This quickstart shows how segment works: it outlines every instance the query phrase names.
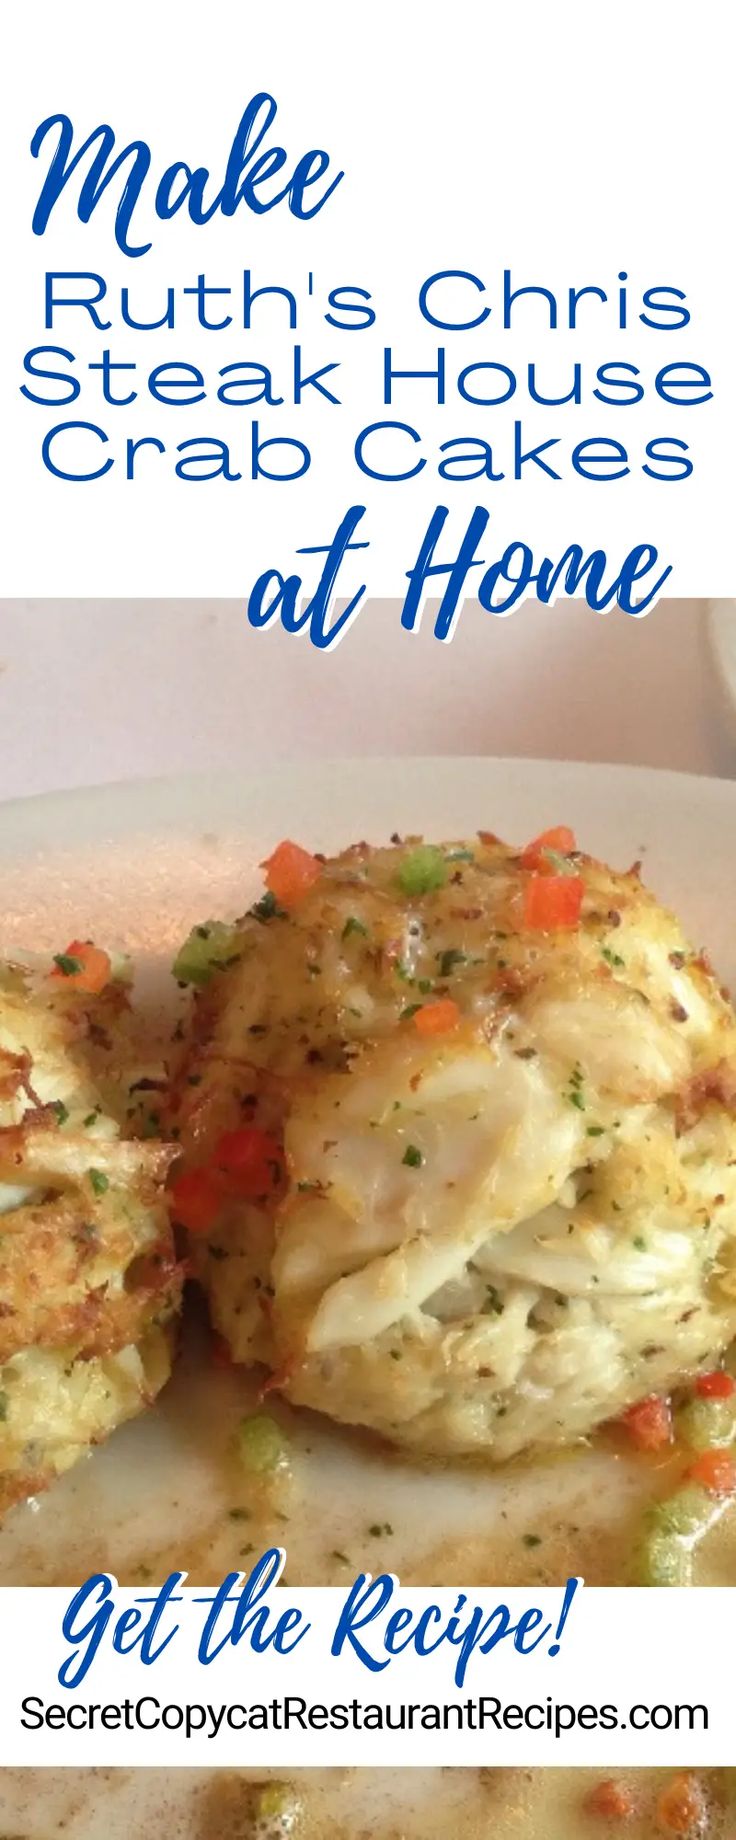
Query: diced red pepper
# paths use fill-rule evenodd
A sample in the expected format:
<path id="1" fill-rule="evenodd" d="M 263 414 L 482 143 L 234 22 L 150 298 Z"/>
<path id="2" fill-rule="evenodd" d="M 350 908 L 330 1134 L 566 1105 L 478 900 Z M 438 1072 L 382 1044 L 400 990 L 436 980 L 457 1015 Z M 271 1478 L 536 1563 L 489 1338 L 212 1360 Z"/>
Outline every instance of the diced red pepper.
<path id="1" fill-rule="evenodd" d="M 282 1180 L 285 1167 L 283 1149 L 277 1138 L 257 1126 L 245 1126 L 221 1135 L 210 1160 L 217 1172 L 225 1178 L 230 1191 L 245 1199 L 256 1199 L 271 1194 Z"/>
<path id="2" fill-rule="evenodd" d="M 449 1032 L 457 1027 L 460 1017 L 460 1011 L 456 1002 L 448 997 L 422 1005 L 416 1012 L 413 1019 L 416 1030 L 423 1037 L 428 1037 Z"/>
<path id="3" fill-rule="evenodd" d="M 50 977 L 63 982 L 65 987 L 96 995 L 103 990 L 111 978 L 111 961 L 109 955 L 91 941 L 73 940 L 59 956 Z"/>
<path id="4" fill-rule="evenodd" d="M 173 1220 L 194 1234 L 207 1234 L 214 1224 L 223 1201 L 222 1185 L 214 1173 L 206 1169 L 195 1169 L 185 1172 L 175 1179 L 170 1188 L 170 1209 Z"/>
<path id="5" fill-rule="evenodd" d="M 608 1820 L 622 1821 L 631 1819 L 635 1811 L 635 1802 L 630 1790 L 625 1784 L 616 1779 L 606 1779 L 596 1786 L 586 1798 L 585 1809 L 588 1814 Z"/>
<path id="6" fill-rule="evenodd" d="M 580 919 L 584 888 L 583 879 L 577 876 L 533 874 L 529 876 L 524 889 L 523 924 L 527 928 L 546 932 L 577 927 Z"/>
<path id="7" fill-rule="evenodd" d="M 691 1771 L 677 1775 L 662 1791 L 657 1802 L 657 1818 L 659 1826 L 665 1833 L 682 1836 L 687 1840 L 694 1840 L 703 1833 L 708 1814 L 706 1799 L 698 1778 Z"/>
<path id="8" fill-rule="evenodd" d="M 284 840 L 276 846 L 270 857 L 261 865 L 265 870 L 266 886 L 280 905 L 287 909 L 297 906 L 321 875 L 323 870 L 323 863 L 291 840 Z"/>
<path id="9" fill-rule="evenodd" d="M 725 1399 L 731 1397 L 736 1389 L 736 1381 L 727 1373 L 723 1370 L 717 1370 L 700 1376 L 695 1380 L 694 1391 L 701 1397 L 708 1398 Z"/>
<path id="10" fill-rule="evenodd" d="M 710 1494 L 719 1497 L 736 1493 L 736 1461 L 727 1449 L 720 1448 L 712 1448 L 702 1452 L 687 1473 L 688 1479 L 700 1485 Z"/>
<path id="11" fill-rule="evenodd" d="M 635 1404 L 626 1410 L 619 1421 L 629 1434 L 636 1447 L 643 1451 L 658 1451 L 672 1441 L 672 1416 L 668 1399 L 658 1395 L 651 1395 Z"/>
<path id="12" fill-rule="evenodd" d="M 576 842 L 573 831 L 567 826 L 558 826 L 546 830 L 528 844 L 520 855 L 523 868 L 551 874 L 555 865 L 549 861 L 548 851 L 552 851 L 559 855 L 566 855 L 575 850 Z"/>

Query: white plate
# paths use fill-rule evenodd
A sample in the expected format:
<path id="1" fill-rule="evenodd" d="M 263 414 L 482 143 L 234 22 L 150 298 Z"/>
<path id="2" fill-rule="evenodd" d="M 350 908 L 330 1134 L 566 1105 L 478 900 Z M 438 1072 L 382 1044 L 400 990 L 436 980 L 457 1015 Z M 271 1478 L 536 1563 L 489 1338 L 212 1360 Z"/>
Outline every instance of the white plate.
<path id="1" fill-rule="evenodd" d="M 384 840 L 396 829 L 454 838 L 486 827 L 520 842 L 556 821 L 573 824 L 582 846 L 624 868 L 641 856 L 647 882 L 680 911 L 694 940 L 707 946 L 727 981 L 736 977 L 736 783 L 614 767 L 457 758 L 267 766 L 255 777 L 141 782 L 24 801 L 0 808 L 0 863 L 3 891 L 0 949 L 57 949 L 81 931 L 136 954 L 138 1002 L 153 1013 L 173 1000 L 169 966 L 175 945 L 197 919 L 242 911 L 260 887 L 257 863 L 284 834 L 329 851 L 358 837 Z M 603 1450 L 582 1451 L 558 1461 L 496 1475 L 466 1468 L 423 1469 L 307 1414 L 284 1413 L 296 1448 L 293 1492 L 282 1503 L 291 1582 L 342 1583 L 348 1566 L 378 1557 L 370 1525 L 387 1522 L 394 1531 L 380 1540 L 380 1557 L 409 1582 L 519 1582 L 581 1571 L 593 1582 L 615 1581 L 615 1545 L 637 1508 L 643 1486 L 640 1472 Z M 269 1524 L 250 1529 L 227 1512 L 240 1502 L 225 1452 L 229 1433 L 247 1395 L 247 1380 L 208 1369 L 204 1335 L 194 1332 L 168 1392 L 149 1415 L 119 1433 L 38 1502 L 14 1509 L 0 1535 L 1 1583 L 75 1582 L 101 1564 L 124 1579 L 163 1573 L 173 1562 L 212 1582 Z M 417 1828 L 404 1808 L 402 1832 L 428 1832 L 426 1808 Z M 525 1546 L 523 1534 L 542 1529 L 542 1546 Z M 414 1772 L 410 1799 L 422 1801 L 422 1785 Z M 467 1798 L 479 1793 L 474 1773 L 467 1773 Z"/>

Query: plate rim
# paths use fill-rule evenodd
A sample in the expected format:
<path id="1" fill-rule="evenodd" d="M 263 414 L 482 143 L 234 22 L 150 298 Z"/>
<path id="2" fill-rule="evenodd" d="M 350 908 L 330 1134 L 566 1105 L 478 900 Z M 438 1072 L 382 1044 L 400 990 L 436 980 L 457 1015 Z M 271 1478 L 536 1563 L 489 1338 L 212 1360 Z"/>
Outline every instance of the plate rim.
<path id="1" fill-rule="evenodd" d="M 177 796 L 189 790 L 202 792 L 222 787 L 252 787 L 265 774 L 270 782 L 298 773 L 303 778 L 323 776 L 333 770 L 370 777 L 371 773 L 395 770 L 408 776 L 440 769 L 465 773 L 490 769 L 507 769 L 509 773 L 541 770 L 578 777 L 591 775 L 624 785 L 645 778 L 672 789 L 707 789 L 717 795 L 736 792 L 736 779 L 727 774 L 709 774 L 639 763 L 626 763 L 524 755 L 429 754 L 337 755 L 279 757 L 254 772 L 248 763 L 202 771 L 126 777 L 20 795 L 0 800 L 0 826 L 5 815 L 20 813 L 40 815 L 58 805 L 71 806 L 96 801 L 115 803 L 129 799 L 143 806 L 149 796 Z M 713 603 L 714 609 L 722 609 L 724 602 Z"/>

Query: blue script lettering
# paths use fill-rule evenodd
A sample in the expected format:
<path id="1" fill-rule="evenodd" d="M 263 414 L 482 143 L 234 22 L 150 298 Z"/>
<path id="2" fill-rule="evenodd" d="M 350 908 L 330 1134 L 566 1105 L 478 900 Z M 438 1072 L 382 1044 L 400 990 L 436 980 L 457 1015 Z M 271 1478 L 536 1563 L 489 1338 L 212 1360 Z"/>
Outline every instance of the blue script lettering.
<path id="1" fill-rule="evenodd" d="M 488 567 L 477 554 L 477 547 L 491 516 L 485 508 L 476 505 L 456 554 L 448 561 L 435 561 L 435 552 L 448 515 L 447 507 L 437 505 L 422 541 L 415 565 L 406 573 L 410 584 L 402 611 L 402 627 L 412 631 L 417 628 L 424 596 L 436 577 L 446 577 L 446 585 L 435 620 L 434 635 L 445 643 L 454 636 L 460 601 L 470 570 L 486 571 L 473 591 L 484 610 L 498 616 L 506 614 L 532 591 L 540 602 L 549 603 L 557 590 L 571 596 L 582 592 L 589 607 L 602 613 L 614 604 L 629 615 L 641 617 L 653 603 L 672 571 L 668 564 L 641 594 L 638 589 L 658 563 L 660 557 L 655 546 L 641 543 L 633 548 L 611 580 L 607 553 L 597 548 L 586 556 L 580 544 L 569 544 L 557 564 L 546 556 L 537 565 L 530 547 L 521 541 L 508 544 L 501 557 Z"/>
<path id="2" fill-rule="evenodd" d="M 218 212 L 231 217 L 241 203 L 259 216 L 285 200 L 292 215 L 305 221 L 317 215 L 344 176 L 342 170 L 308 203 L 306 195 L 329 170 L 329 156 L 323 149 L 312 149 L 298 159 L 286 181 L 264 195 L 262 187 L 287 165 L 288 155 L 280 145 L 259 151 L 274 122 L 278 106 L 269 92 L 258 92 L 247 105 L 233 139 L 222 186 L 207 203 L 204 195 L 211 179 L 207 167 L 192 168 L 180 159 L 165 170 L 155 191 L 154 212 L 161 221 L 172 217 L 185 203 L 191 221 L 201 227 Z M 43 236 L 58 199 L 74 174 L 82 167 L 76 214 L 86 224 L 112 181 L 119 177 L 120 185 L 115 214 L 115 240 L 123 253 L 131 257 L 143 256 L 152 246 L 151 241 L 131 241 L 133 217 L 153 161 L 147 141 L 133 140 L 113 156 L 116 138 L 111 126 L 101 123 L 73 153 L 74 127 L 69 115 L 58 114 L 47 117 L 36 129 L 31 142 L 31 154 L 38 159 L 48 135 L 58 129 L 57 140 L 32 218 L 33 233 Z"/>
<path id="3" fill-rule="evenodd" d="M 317 588 L 304 609 L 299 606 L 303 579 L 295 573 L 286 578 L 276 569 L 266 571 L 257 579 L 248 601 L 247 618 L 251 627 L 263 630 L 279 619 L 283 629 L 292 634 L 308 631 L 311 642 L 317 649 L 328 650 L 342 639 L 356 616 L 366 589 L 363 583 L 343 611 L 328 624 L 331 604 L 342 562 L 348 551 L 368 547 L 367 543 L 351 542 L 353 533 L 363 516 L 365 506 L 352 506 L 342 520 L 330 544 L 311 545 L 298 550 L 297 554 L 323 554 L 325 559 Z M 273 585 L 274 591 L 269 601 L 267 596 Z"/>
<path id="4" fill-rule="evenodd" d="M 170 1643 L 179 1628 L 176 1623 L 157 1644 L 156 1639 L 164 1613 L 172 1603 L 182 1602 L 182 1593 L 176 1590 L 187 1574 L 174 1571 L 154 1596 L 139 1596 L 135 1603 L 150 1607 L 148 1616 L 133 1605 L 116 1615 L 114 1592 L 118 1582 L 108 1574 L 92 1574 L 74 1595 L 62 1618 L 62 1633 L 74 1649 L 59 1668 L 58 1678 L 61 1685 L 72 1689 L 84 1680 L 111 1622 L 113 1623 L 112 1645 L 115 1652 L 126 1655 L 138 1646 L 143 1664 L 151 1665 Z"/>
<path id="5" fill-rule="evenodd" d="M 195 1599 L 196 1602 L 210 1605 L 198 1647 L 198 1660 L 205 1665 L 210 1664 L 228 1643 L 235 1647 L 248 1634 L 252 1650 L 259 1654 L 271 1646 L 277 1654 L 290 1654 L 312 1627 L 294 1607 L 281 1612 L 271 1628 L 272 1607 L 263 1601 L 271 1587 L 277 1583 L 285 1563 L 286 1555 L 283 1549 L 272 1548 L 265 1552 L 241 1585 L 242 1574 L 235 1572 L 228 1574 L 214 1594 Z M 218 1628 L 224 1619 L 227 1626 L 222 1635 Z"/>
<path id="6" fill-rule="evenodd" d="M 365 1572 L 356 1579 L 338 1619 L 330 1653 L 338 1657 L 348 1644 L 369 1672 L 384 1671 L 394 1656 L 411 1647 L 422 1658 L 446 1644 L 458 1651 L 453 1675 L 457 1686 L 463 1686 L 471 1659 L 476 1650 L 485 1656 L 507 1637 L 520 1655 L 531 1655 L 551 1634 L 555 1637 L 548 1650 L 550 1656 L 559 1653 L 560 1640 L 579 1580 L 568 1579 L 561 1611 L 555 1625 L 544 1621 L 542 1610 L 532 1606 L 514 1621 L 507 1605 L 500 1602 L 487 1616 L 480 1605 L 470 1605 L 466 1593 L 460 1592 L 448 1618 L 437 1604 L 429 1604 L 416 1615 L 406 1606 L 394 1610 L 380 1629 L 373 1627 L 373 1643 L 368 1647 L 361 1634 L 384 1616 L 399 1584 L 395 1576 L 384 1573 L 374 1580 Z"/>

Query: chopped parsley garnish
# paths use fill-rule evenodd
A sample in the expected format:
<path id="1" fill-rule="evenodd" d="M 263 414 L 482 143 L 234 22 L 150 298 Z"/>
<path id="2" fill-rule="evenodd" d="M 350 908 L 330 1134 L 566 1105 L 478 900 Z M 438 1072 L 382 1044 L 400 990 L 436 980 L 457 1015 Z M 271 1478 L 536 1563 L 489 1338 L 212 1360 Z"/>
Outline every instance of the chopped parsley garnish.
<path id="1" fill-rule="evenodd" d="M 400 1013 L 400 1020 L 403 1021 L 411 1019 L 423 1005 L 416 1003 L 412 1003 L 404 1007 Z"/>
<path id="2" fill-rule="evenodd" d="M 53 962 L 63 976 L 76 976 L 82 971 L 82 963 L 79 958 L 67 953 L 61 953 L 54 956 Z"/>
<path id="3" fill-rule="evenodd" d="M 420 845 L 407 855 L 397 871 L 397 880 L 402 891 L 409 896 L 424 894 L 442 888 L 447 882 L 447 862 L 442 852 L 437 846 L 427 845 Z"/>
<path id="4" fill-rule="evenodd" d="M 587 1127 L 586 1134 L 589 1137 L 598 1137 L 604 1134 L 604 1127 L 599 1125 L 597 1126 L 591 1126 Z"/>
<path id="5" fill-rule="evenodd" d="M 406 1149 L 402 1159 L 402 1163 L 407 1166 L 414 1168 L 420 1167 L 424 1161 L 424 1157 L 422 1151 L 415 1145 L 409 1144 Z"/>
<path id="6" fill-rule="evenodd" d="M 617 953 L 610 948 L 606 947 L 601 947 L 601 956 L 608 965 L 613 968 L 623 968 L 625 965 L 625 960 Z"/>
<path id="7" fill-rule="evenodd" d="M 522 1538 L 522 1542 L 525 1547 L 532 1549 L 537 1547 L 542 1544 L 542 1537 L 537 1534 L 529 1532 L 524 1534 Z"/>
<path id="8" fill-rule="evenodd" d="M 343 927 L 341 937 L 343 941 L 356 934 L 364 937 L 368 937 L 368 928 L 355 916 L 350 916 L 346 921 Z"/>
<path id="9" fill-rule="evenodd" d="M 88 1172 L 90 1182 L 95 1193 L 99 1196 L 103 1195 L 109 1188 L 109 1179 L 105 1173 L 95 1168 L 91 1168 Z"/>
<path id="10" fill-rule="evenodd" d="M 279 907 L 274 893 L 270 890 L 265 892 L 257 902 L 253 904 L 249 911 L 249 916 L 264 924 L 274 918 L 286 918 L 285 910 Z"/>
<path id="11" fill-rule="evenodd" d="M 52 1102 L 51 1108 L 56 1114 L 58 1122 L 60 1126 L 67 1122 L 70 1114 L 68 1109 L 62 1100 Z"/>
<path id="12" fill-rule="evenodd" d="M 571 1104 L 581 1111 L 587 1109 L 583 1089 L 583 1076 L 581 1067 L 577 1063 L 570 1076 L 569 1089 L 566 1096 Z"/>
<path id="13" fill-rule="evenodd" d="M 463 951 L 453 948 L 449 948 L 438 954 L 440 975 L 443 979 L 450 976 L 455 967 L 467 961 L 467 956 Z"/>
<path id="14" fill-rule="evenodd" d="M 481 1313 L 499 1315 L 503 1314 L 504 1308 L 504 1302 L 495 1286 L 490 1285 L 486 1285 L 486 1299 L 483 1303 Z"/>

